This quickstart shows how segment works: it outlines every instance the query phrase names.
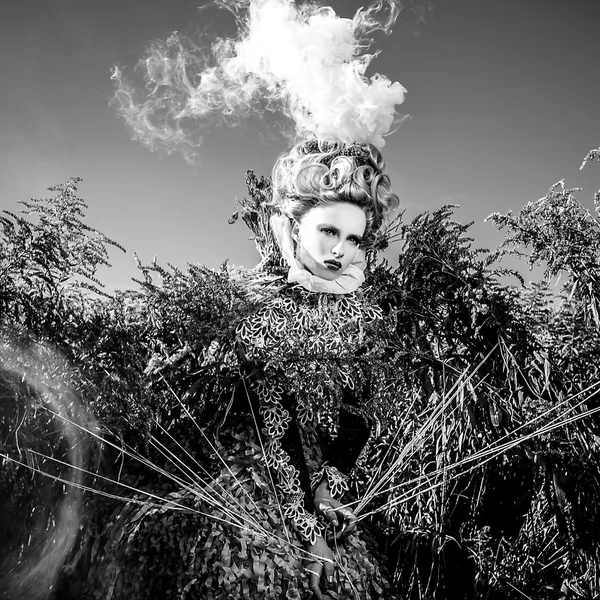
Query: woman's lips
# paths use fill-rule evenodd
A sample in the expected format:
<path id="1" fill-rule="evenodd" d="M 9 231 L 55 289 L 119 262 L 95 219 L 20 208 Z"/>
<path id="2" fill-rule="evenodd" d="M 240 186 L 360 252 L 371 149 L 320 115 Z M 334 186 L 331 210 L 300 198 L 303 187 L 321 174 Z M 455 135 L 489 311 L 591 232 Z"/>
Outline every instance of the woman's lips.
<path id="1" fill-rule="evenodd" d="M 337 271 L 341 269 L 342 265 L 341 263 L 335 260 L 327 260 L 323 262 L 325 263 L 325 264 L 329 270 Z"/>

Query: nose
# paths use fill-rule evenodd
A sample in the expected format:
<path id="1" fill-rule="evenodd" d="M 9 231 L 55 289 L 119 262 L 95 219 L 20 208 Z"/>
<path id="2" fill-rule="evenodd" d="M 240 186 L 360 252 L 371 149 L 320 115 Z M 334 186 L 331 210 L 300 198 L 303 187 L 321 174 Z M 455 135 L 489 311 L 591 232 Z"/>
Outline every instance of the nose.
<path id="1" fill-rule="evenodd" d="M 344 251 L 343 242 L 340 242 L 334 246 L 331 251 L 333 255 L 339 258 L 343 257 L 344 255 Z"/>

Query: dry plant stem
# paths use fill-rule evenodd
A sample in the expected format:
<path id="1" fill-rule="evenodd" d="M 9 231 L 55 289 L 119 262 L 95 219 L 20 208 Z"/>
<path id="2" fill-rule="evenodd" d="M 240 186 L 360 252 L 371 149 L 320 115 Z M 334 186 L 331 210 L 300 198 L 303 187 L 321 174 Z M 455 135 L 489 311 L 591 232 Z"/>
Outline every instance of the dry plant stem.
<path id="1" fill-rule="evenodd" d="M 201 478 L 194 474 L 194 478 L 199 485 L 194 485 L 194 480 L 190 483 L 161 468 L 158 468 L 152 461 L 143 460 L 143 464 L 175 482 L 185 490 L 206 502 L 211 506 L 220 508 L 234 520 L 240 516 L 240 509 L 245 519 L 250 521 L 254 521 L 254 525 L 259 526 L 243 509 L 231 494 L 227 493 L 233 501 L 232 505 L 227 505 L 226 501 L 228 500 L 217 491 L 212 489 L 207 481 L 202 480 Z M 172 459 L 176 459 L 181 462 L 171 451 L 162 452 L 160 448 L 158 448 L 165 458 L 177 467 L 179 466 Z M 152 444 L 157 448 L 156 440 L 152 439 Z M 186 473 L 181 469 L 184 474 Z"/>
<path id="2" fill-rule="evenodd" d="M 514 590 L 522 596 L 528 600 L 535 600 L 520 590 L 511 583 L 509 581 L 505 582 Z"/>
<path id="3" fill-rule="evenodd" d="M 384 487 L 394 476 L 400 469 L 407 457 L 412 456 L 425 441 L 427 439 L 433 435 L 436 427 L 440 421 L 440 417 L 458 394 L 462 386 L 474 376 L 489 357 L 494 352 L 498 345 L 497 343 L 471 373 L 463 380 L 463 376 L 467 371 L 466 369 L 453 385 L 443 401 L 440 404 L 432 413 L 427 420 L 419 429 L 409 444 L 402 449 L 398 457 L 385 473 L 379 478 L 358 503 L 354 511 L 358 515 L 372 499 L 382 493 L 386 493 L 389 489 Z"/>
<path id="4" fill-rule="evenodd" d="M 266 531 L 262 527 L 262 535 L 270 539 L 285 543 L 295 551 L 308 557 L 312 556 L 299 544 L 294 542 L 291 537 L 289 532 L 275 483 L 270 468 L 268 470 L 271 488 L 273 494 L 276 500 L 278 509 L 286 537 L 285 539 Z M 187 408 L 164 379 L 164 383 L 168 386 L 172 394 L 176 399 L 188 417 L 204 438 L 221 461 L 232 477 L 237 481 L 237 479 L 229 467 L 221 457 L 212 443 L 200 427 Z M 246 395 L 261 449 L 264 457 L 265 453 L 264 446 L 257 419 L 250 398 L 248 389 L 246 387 Z M 251 501 L 256 506 L 253 500 L 245 489 L 241 486 L 245 494 Z M 247 386 L 244 379 L 244 386 Z"/>
<path id="5" fill-rule="evenodd" d="M 370 481 L 362 499 L 371 497 L 371 495 L 378 482 L 382 479 L 380 475 L 383 465 L 395 446 L 395 443 L 403 428 L 408 419 L 408 415 L 411 414 L 413 406 L 417 403 L 417 396 L 415 395 L 412 402 L 408 408 L 404 413 L 402 419 L 399 424 L 395 435 L 392 441 L 389 445 L 383 457 L 377 466 L 375 474 Z M 354 512 L 358 515 L 358 512 Z"/>
<path id="6" fill-rule="evenodd" d="M 277 502 L 277 506 L 287 539 L 287 543 L 296 547 L 296 545 L 292 544 L 284 514 L 281 505 L 275 482 L 270 468 L 267 467 L 271 489 Z M 263 459 L 266 465 L 266 454 L 259 426 L 246 384 L 244 379 L 244 386 L 249 407 L 250 408 L 256 432 L 263 455 Z M 304 550 L 300 545 L 297 545 L 298 548 Z"/>
<path id="7" fill-rule="evenodd" d="M 168 456 L 161 451 L 160 452 L 171 461 L 173 465 L 175 460 L 182 465 L 180 468 L 189 471 L 193 478 L 204 484 L 204 481 L 186 464 L 178 457 L 153 438 L 151 441 L 155 447 L 157 443 L 165 449 L 169 456 Z M 206 476 L 210 477 L 210 475 L 203 466 L 198 463 L 173 437 L 170 433 L 163 428 L 160 424 L 156 423 L 163 433 L 169 437 L 190 459 Z M 235 505 L 237 504 L 242 510 L 244 510 L 230 491 L 226 489 L 219 483 L 220 493 L 215 489 L 215 494 L 219 499 L 221 493 L 222 494 Z M 245 516 L 257 526 L 258 524 L 246 511 Z M 252 503 L 257 510 L 258 508 L 253 499 Z M 235 482 L 239 485 L 237 478 Z"/>
<path id="8" fill-rule="evenodd" d="M 152 445 L 169 461 L 184 474 L 189 474 L 192 487 L 190 488 L 186 482 L 172 475 L 173 480 L 186 489 L 204 499 L 210 498 L 210 503 L 216 506 L 221 506 L 218 501 L 232 500 L 233 509 L 245 511 L 239 503 L 231 493 L 220 485 L 222 492 L 220 492 L 215 489 L 211 488 L 207 481 L 198 476 L 194 471 L 170 450 L 153 437 L 151 440 Z M 191 460 L 197 464 L 201 471 L 210 479 L 210 475 L 180 444 L 173 440 L 176 444 Z M 161 472 L 152 462 L 146 461 L 147 466 Z M 202 494 L 198 493 L 198 489 L 193 483 L 199 483 L 202 487 Z M 169 433 L 156 422 L 157 426 L 167 435 L 172 439 Z M 237 477 L 234 482 L 243 489 Z M 253 519 L 246 513 L 246 517 L 253 522 Z M 211 497 L 208 490 L 212 491 L 215 495 Z M 165 472 L 166 476 L 171 476 L 172 474 Z"/>
<path id="9" fill-rule="evenodd" d="M 551 426 L 546 427 L 526 436 L 500 446 L 489 447 L 473 455 L 462 460 L 447 466 L 444 470 L 452 470 L 471 462 L 476 461 L 482 461 L 465 470 L 459 472 L 451 477 L 456 478 L 474 470 L 492 460 L 504 452 L 520 445 L 525 441 L 559 428 L 576 421 L 587 417 L 600 411 L 600 407 L 571 418 L 557 423 Z M 424 485 L 423 480 L 426 482 L 437 477 L 443 473 L 443 470 L 436 470 L 430 474 L 416 478 L 385 490 L 381 493 L 392 491 L 402 487 L 415 484 Z M 417 496 L 424 491 L 430 491 L 442 484 L 437 483 L 426 490 L 422 490 L 418 493 L 409 493 L 397 499 L 392 503 L 386 504 L 383 508 L 401 503 L 411 499 Z M 383 509 L 379 509 L 363 515 L 359 518 L 362 518 L 379 512 Z"/>
<path id="10" fill-rule="evenodd" d="M 109 498 L 144 505 L 155 507 L 165 507 L 165 501 L 162 497 L 148 493 L 122 483 L 118 483 L 121 487 L 158 499 L 162 503 L 155 503 L 128 497 L 112 494 L 81 484 L 77 483 L 61 477 L 50 474 L 28 464 L 3 454 L 0 454 L 2 458 L 16 464 L 24 467 L 33 472 L 55 481 L 86 491 Z M 171 501 L 167 501 L 176 510 L 184 510 L 193 512 L 190 508 Z M 90 472 L 83 469 L 79 469 L 85 474 L 105 480 L 115 484 L 115 481 Z M 39 454 L 43 458 L 51 460 L 68 467 L 73 468 L 72 465 L 45 455 Z"/>
<path id="11" fill-rule="evenodd" d="M 306 559 L 314 558 L 313 554 L 305 549 L 302 545 L 295 543 L 291 540 L 281 506 L 275 482 L 270 468 L 268 468 L 269 477 L 272 491 L 276 499 L 278 508 L 287 538 L 287 542 L 290 547 Z M 244 379 L 244 384 L 246 391 L 246 395 L 252 416 L 260 446 L 263 453 L 263 457 L 266 457 L 261 433 L 254 409 L 250 400 L 250 396 Z"/>
<path id="12" fill-rule="evenodd" d="M 164 383 L 168 386 L 171 392 L 192 422 L 196 428 L 203 436 L 229 473 L 237 483 L 237 478 L 225 461 L 222 459 L 214 446 L 200 427 L 187 408 L 168 383 L 163 379 Z M 271 474 L 269 469 L 269 475 L 273 492 L 276 498 L 281 520 L 283 524 L 287 539 L 283 540 L 292 545 L 291 541 L 283 513 Z M 261 448 L 265 457 L 265 453 L 256 418 L 252 407 L 247 388 L 246 390 L 247 396 Z M 254 504 L 254 500 L 250 498 L 250 494 L 241 486 L 244 493 Z M 278 537 L 271 534 L 268 537 L 279 539 Z"/>
<path id="13" fill-rule="evenodd" d="M 558 417 L 545 426 L 532 433 L 520 437 L 514 440 L 490 446 L 472 455 L 427 475 L 418 477 L 394 486 L 378 491 L 377 495 L 391 492 L 404 487 L 418 485 L 417 490 L 412 490 L 377 509 L 361 515 L 360 520 L 394 506 L 408 501 L 416 497 L 420 494 L 438 488 L 442 483 L 436 483 L 425 489 L 419 489 L 430 481 L 449 471 L 457 469 L 473 462 L 478 463 L 451 475 L 452 480 L 479 468 L 499 455 L 530 440 L 600 412 L 600 406 L 566 419 Z M 591 396 L 595 393 L 594 388 L 600 387 L 600 382 L 597 382 L 571 398 L 571 399 L 587 391 L 592 389 L 591 393 L 569 410 L 567 414 L 589 400 Z M 519 429 L 529 426 L 532 422 L 529 422 L 502 437 L 499 441 L 508 437 Z M 542 418 L 561 406 L 556 405 L 534 420 Z M 566 399 L 562 404 L 570 399 Z"/>
<path id="14" fill-rule="evenodd" d="M 352 580 L 352 578 L 348 570 L 344 568 L 343 564 L 341 563 L 340 556 L 338 541 L 337 537 L 334 537 L 334 558 L 336 559 L 335 564 L 339 570 L 343 572 L 353 591 L 355 598 L 359 598 L 359 592 Z"/>
<path id="15" fill-rule="evenodd" d="M 239 519 L 239 515 L 230 509 L 223 510 L 232 518 L 232 521 L 215 517 L 210 514 L 168 501 L 156 495 L 112 479 L 92 473 L 84 469 L 80 470 L 94 477 L 97 477 L 125 488 L 158 500 L 162 500 L 163 504 L 179 506 L 178 510 L 185 510 L 206 516 L 223 522 L 242 529 L 247 529 L 247 526 Z M 161 469 L 159 469 L 152 463 L 137 453 L 132 452 L 126 448 L 118 446 L 104 439 L 100 436 L 76 423 L 71 421 L 44 407 L 48 412 L 70 424 L 75 426 L 99 440 L 124 453 L 131 458 L 153 469 L 169 478 L 174 479 L 173 475 Z M 198 489 L 192 488 L 188 485 L 186 489 L 205 500 L 210 505 L 220 508 L 224 508 L 223 505 L 211 503 L 211 498 L 198 493 Z M 70 467 L 71 465 L 50 457 L 45 457 Z M 259 533 L 263 535 L 268 535 L 265 529 Z M 182 480 L 175 479 L 178 483 Z"/>

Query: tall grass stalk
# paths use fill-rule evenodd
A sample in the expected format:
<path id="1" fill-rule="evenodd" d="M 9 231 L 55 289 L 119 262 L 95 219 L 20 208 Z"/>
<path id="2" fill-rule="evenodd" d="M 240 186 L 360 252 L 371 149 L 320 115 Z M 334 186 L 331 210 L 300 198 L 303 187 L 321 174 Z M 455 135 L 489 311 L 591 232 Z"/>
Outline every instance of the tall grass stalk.
<path id="1" fill-rule="evenodd" d="M 412 478 L 401 483 L 371 492 L 368 498 L 364 496 L 359 500 L 348 505 L 356 505 L 354 510 L 362 519 L 384 511 L 392 507 L 409 501 L 422 494 L 432 491 L 440 486 L 442 482 L 430 483 L 452 471 L 451 479 L 456 479 L 477 469 L 508 451 L 536 438 L 542 436 L 589 417 L 600 412 L 600 407 L 593 408 L 567 418 L 563 418 L 590 400 L 600 387 L 600 382 L 596 382 L 580 392 L 564 400 L 533 419 L 519 426 L 507 433 L 490 445 L 485 447 L 466 457 L 427 474 Z M 588 394 L 563 414 L 557 416 L 550 422 L 529 433 L 510 439 L 516 432 L 532 425 L 586 392 Z M 415 488 L 369 512 L 363 513 L 365 506 L 379 496 L 386 495 L 409 486 L 418 486 Z M 402 461 L 396 459 L 388 472 L 387 482 L 402 472 L 403 466 Z M 403 459 L 409 458 L 419 449 L 411 445 L 414 451 L 411 455 L 401 450 L 401 455 Z M 467 465 L 472 465 L 465 469 L 461 469 Z"/>
<path id="2" fill-rule="evenodd" d="M 418 452 L 426 441 L 434 436 L 435 432 L 444 428 L 440 426 L 441 421 L 440 417 L 445 413 L 447 409 L 463 391 L 466 383 L 470 381 L 497 348 L 497 343 L 472 371 L 467 368 L 461 373 L 448 392 L 427 418 L 410 441 L 402 447 L 397 457 L 386 471 L 380 476 L 381 464 L 375 469 L 379 477 L 371 481 L 365 493 L 354 508 L 356 514 L 360 514 L 368 503 L 378 496 L 389 491 L 385 487 L 401 470 L 406 460 Z M 450 415 L 457 410 L 457 406 L 450 411 Z M 395 441 L 400 430 L 398 430 L 394 438 Z M 403 422 L 408 417 L 403 417 Z M 437 396 L 436 392 L 432 393 Z"/>

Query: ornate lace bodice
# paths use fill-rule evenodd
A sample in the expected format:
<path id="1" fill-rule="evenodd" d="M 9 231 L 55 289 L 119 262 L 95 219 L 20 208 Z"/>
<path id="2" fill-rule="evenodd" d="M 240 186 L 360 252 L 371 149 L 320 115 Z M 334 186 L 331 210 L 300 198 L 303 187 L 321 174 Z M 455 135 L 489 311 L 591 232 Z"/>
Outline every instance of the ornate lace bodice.
<path id="1" fill-rule="evenodd" d="M 285 437 L 293 418 L 303 427 L 309 425 L 322 427 L 332 435 L 336 433 L 341 408 L 365 415 L 370 398 L 363 391 L 369 378 L 369 366 L 377 352 L 370 344 L 376 338 L 369 331 L 379 326 L 383 317 L 381 310 L 366 301 L 360 292 L 343 295 L 309 292 L 297 285 L 289 285 L 257 311 L 242 321 L 237 329 L 237 340 L 242 360 L 257 367 L 258 375 L 251 379 L 251 386 L 258 399 L 265 437 L 265 455 L 267 462 L 278 474 L 279 488 L 284 496 L 284 510 L 303 539 L 311 541 L 323 532 L 315 516 L 305 510 L 305 498 L 298 468 L 292 464 L 285 446 Z M 347 489 L 337 469 L 326 466 L 323 470 L 312 474 L 316 484 L 324 476 L 328 478 L 331 492 L 340 494 Z"/>
<path id="2" fill-rule="evenodd" d="M 374 338 L 369 332 L 382 321 L 382 309 L 366 302 L 360 293 L 342 295 L 308 292 L 297 286 L 289 286 L 281 294 L 266 303 L 264 307 L 243 321 L 238 328 L 237 335 L 247 360 L 260 365 L 265 381 L 285 381 L 286 393 L 295 395 L 302 424 L 311 421 L 334 429 L 344 387 L 356 391 L 357 400 L 362 400 L 360 391 L 366 376 L 366 363 L 360 359 Z"/>

